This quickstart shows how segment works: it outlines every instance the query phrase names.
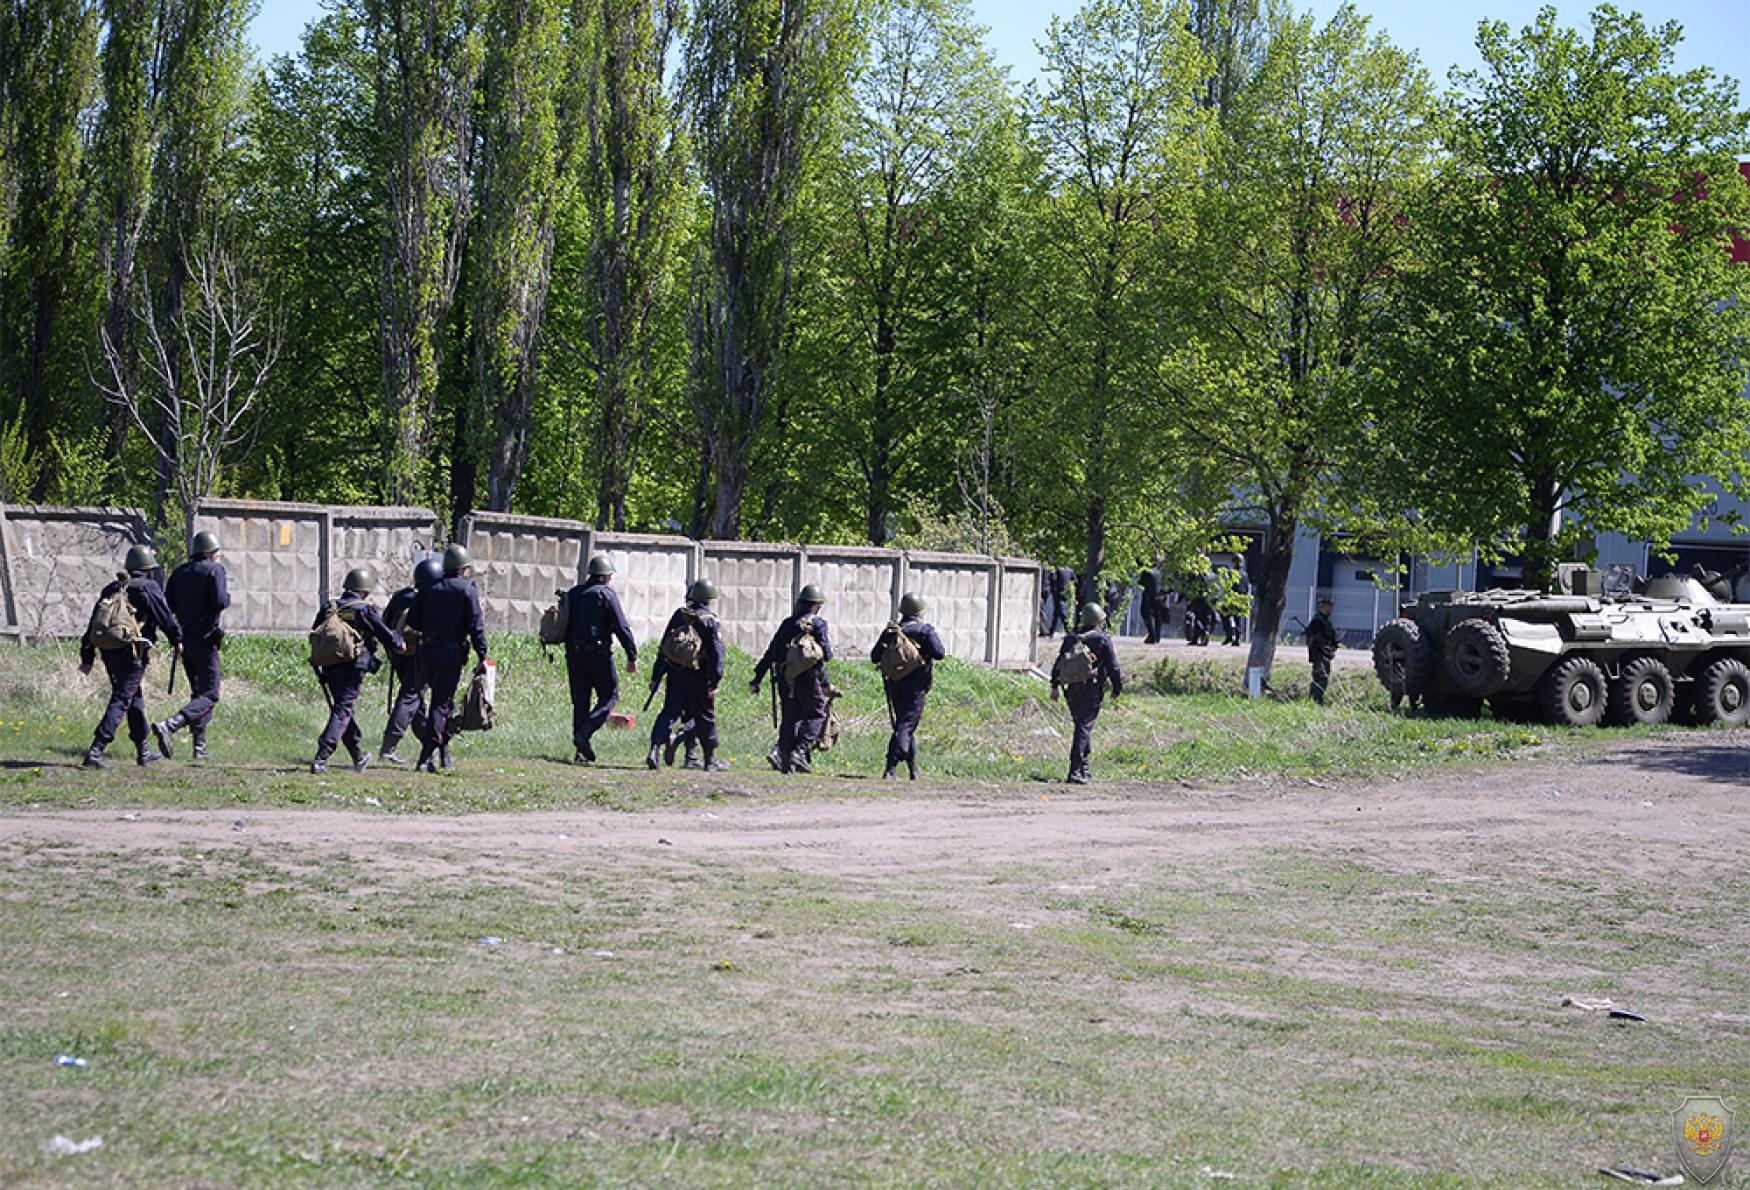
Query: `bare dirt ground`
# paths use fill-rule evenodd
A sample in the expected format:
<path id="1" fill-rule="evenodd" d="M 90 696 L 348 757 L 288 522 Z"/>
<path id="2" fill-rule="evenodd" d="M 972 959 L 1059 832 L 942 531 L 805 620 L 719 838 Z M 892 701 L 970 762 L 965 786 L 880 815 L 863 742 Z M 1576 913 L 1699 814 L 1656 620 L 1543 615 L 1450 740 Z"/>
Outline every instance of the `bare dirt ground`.
<path id="1" fill-rule="evenodd" d="M 1103 786 L 1095 797 L 1010 787 L 954 797 L 743 804 L 744 792 L 725 786 L 726 801 L 707 807 L 632 813 L 601 810 L 448 816 L 309 811 L 110 810 L 13 814 L 0 817 L 0 844 L 29 841 L 109 852 L 270 845 L 399 861 L 420 868 L 486 859 L 537 868 L 568 858 L 625 852 L 747 859 L 766 855 L 793 870 L 840 877 L 985 866 L 1044 863 L 1119 869 L 1197 859 L 1242 848 L 1339 846 L 1364 849 L 1373 860 L 1437 875 L 1460 875 L 1476 849 L 1516 841 L 1553 863 L 1656 878 L 1673 863 L 1699 861 L 1727 866 L 1750 853 L 1750 819 L 1743 800 L 1750 785 L 1750 732 L 1636 742 L 1593 762 L 1564 766 L 1537 762 L 1388 783 L 1325 786 L 1307 783 L 1198 791 L 1158 783 Z"/>

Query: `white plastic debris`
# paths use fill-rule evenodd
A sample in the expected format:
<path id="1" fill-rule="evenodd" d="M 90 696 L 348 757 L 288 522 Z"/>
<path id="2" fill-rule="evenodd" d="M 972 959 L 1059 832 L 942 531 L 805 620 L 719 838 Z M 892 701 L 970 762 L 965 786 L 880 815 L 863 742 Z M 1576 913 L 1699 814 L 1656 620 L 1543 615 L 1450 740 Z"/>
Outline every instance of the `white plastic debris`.
<path id="1" fill-rule="evenodd" d="M 373 796 L 367 796 L 362 800 L 365 805 L 373 807 L 380 807 L 381 803 L 379 799 Z"/>
<path id="2" fill-rule="evenodd" d="M 479 939 L 480 944 L 490 947 L 495 947 L 500 945 L 504 942 L 503 938 L 496 936 L 487 936 Z"/>
<path id="3" fill-rule="evenodd" d="M 1019 930 L 1031 930 L 1035 928 L 1035 923 L 1029 922 L 1015 922 L 1011 924 L 1011 928 Z"/>
<path id="4" fill-rule="evenodd" d="M 1217 1169 L 1209 1165 L 1203 1165 L 1199 1172 L 1206 1177 L 1218 1180 L 1234 1180 L 1239 1176 L 1234 1173 Z"/>
<path id="5" fill-rule="evenodd" d="M 611 959 L 615 957 L 615 953 L 610 950 L 597 950 L 592 953 L 593 957 L 600 959 Z"/>
<path id="6" fill-rule="evenodd" d="M 67 1156 L 76 1155 L 95 1150 L 103 1146 L 102 1136 L 94 1136 L 78 1142 L 57 1133 L 45 1146 L 48 1152 L 54 1155 Z"/>
<path id="7" fill-rule="evenodd" d="M 85 1069 L 88 1065 L 87 1059 L 64 1054 L 56 1055 L 55 1064 L 60 1067 Z"/>

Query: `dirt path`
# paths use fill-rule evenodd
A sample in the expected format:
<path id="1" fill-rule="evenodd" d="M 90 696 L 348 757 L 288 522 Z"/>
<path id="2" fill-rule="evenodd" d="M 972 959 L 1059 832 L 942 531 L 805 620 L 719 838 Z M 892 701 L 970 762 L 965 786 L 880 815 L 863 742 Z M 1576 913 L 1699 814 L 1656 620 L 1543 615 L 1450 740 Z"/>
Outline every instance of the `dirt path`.
<path id="1" fill-rule="evenodd" d="M 1167 785 L 1107 786 L 1097 796 L 1065 797 L 1061 786 L 984 791 L 949 798 L 824 800 L 763 805 L 740 802 L 644 813 L 593 810 L 448 816 L 320 811 L 82 811 L 0 815 L 0 845 L 58 845 L 109 851 L 268 846 L 375 857 L 440 870 L 489 860 L 534 867 L 620 853 L 765 860 L 792 869 L 842 876 L 881 877 L 967 865 L 1088 864 L 1106 869 L 1174 863 L 1240 847 L 1360 847 L 1378 861 L 1462 876 L 1467 856 L 1483 847 L 1510 846 L 1564 865 L 1602 867 L 1652 879 L 1678 861 L 1728 865 L 1749 854 L 1750 732 L 1635 744 L 1589 764 L 1561 766 L 1537 762 L 1393 783 L 1190 791 Z"/>

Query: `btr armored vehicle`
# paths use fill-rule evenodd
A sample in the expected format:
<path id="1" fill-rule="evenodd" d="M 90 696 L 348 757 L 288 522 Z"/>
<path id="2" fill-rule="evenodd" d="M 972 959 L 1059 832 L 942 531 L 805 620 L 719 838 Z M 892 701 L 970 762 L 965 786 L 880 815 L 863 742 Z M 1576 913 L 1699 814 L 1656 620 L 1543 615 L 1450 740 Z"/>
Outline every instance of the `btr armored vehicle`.
<path id="1" fill-rule="evenodd" d="M 1624 590 L 1606 595 L 1601 571 L 1582 565 L 1562 565 L 1557 593 L 1532 590 L 1440 591 L 1423 593 L 1377 632 L 1373 650 L 1374 670 L 1397 706 L 1403 698 L 1437 711 L 1474 715 L 1486 700 L 1498 710 L 1535 711 L 1550 722 L 1570 725 L 1660 723 L 1677 716 L 1703 723 L 1741 725 L 1750 720 L 1750 603 L 1734 602 L 1734 584 L 1750 563 L 1719 574 L 1697 566 L 1688 574 L 1636 579 Z"/>

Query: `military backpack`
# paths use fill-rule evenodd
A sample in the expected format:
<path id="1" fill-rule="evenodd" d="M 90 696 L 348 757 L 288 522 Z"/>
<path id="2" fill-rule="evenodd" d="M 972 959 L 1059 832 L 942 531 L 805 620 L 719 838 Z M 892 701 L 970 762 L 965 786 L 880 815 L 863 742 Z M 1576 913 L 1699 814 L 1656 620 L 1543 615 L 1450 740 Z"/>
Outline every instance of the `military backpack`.
<path id="1" fill-rule="evenodd" d="M 113 651 L 133 647 L 141 638 L 141 627 L 129 594 L 129 583 L 123 579 L 109 594 L 100 597 L 93 610 L 88 627 L 88 636 L 94 648 L 104 651 Z"/>
<path id="2" fill-rule="evenodd" d="M 903 631 L 898 622 L 891 622 L 886 631 L 889 639 L 878 667 L 884 679 L 891 682 L 898 682 L 910 676 L 925 664 L 925 660 L 915 641 Z"/>
<path id="3" fill-rule="evenodd" d="M 697 671 L 700 667 L 700 660 L 703 650 L 703 638 L 698 626 L 699 615 L 690 609 L 683 608 L 664 634 L 659 650 L 660 655 L 674 668 Z"/>
<path id="4" fill-rule="evenodd" d="M 1060 683 L 1066 685 L 1077 685 L 1096 680 L 1099 675 L 1099 663 L 1082 636 L 1072 635 L 1067 638 L 1069 642 L 1060 657 L 1057 667 L 1057 678 Z"/>
<path id="5" fill-rule="evenodd" d="M 798 623 L 798 633 L 786 646 L 782 663 L 782 676 L 785 683 L 791 686 L 801 676 L 825 661 L 824 649 L 818 637 L 814 619 Z"/>
<path id="6" fill-rule="evenodd" d="M 309 634 L 309 664 L 319 669 L 356 662 L 365 648 L 363 637 L 354 625 L 342 616 L 338 604 L 331 601 L 324 604 L 321 617 Z"/>
<path id="7" fill-rule="evenodd" d="M 556 591 L 556 602 L 545 609 L 539 622 L 538 633 L 540 643 L 545 646 L 556 646 L 565 644 L 568 636 L 569 606 L 568 592 Z"/>

